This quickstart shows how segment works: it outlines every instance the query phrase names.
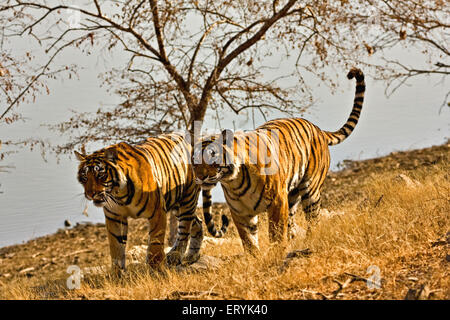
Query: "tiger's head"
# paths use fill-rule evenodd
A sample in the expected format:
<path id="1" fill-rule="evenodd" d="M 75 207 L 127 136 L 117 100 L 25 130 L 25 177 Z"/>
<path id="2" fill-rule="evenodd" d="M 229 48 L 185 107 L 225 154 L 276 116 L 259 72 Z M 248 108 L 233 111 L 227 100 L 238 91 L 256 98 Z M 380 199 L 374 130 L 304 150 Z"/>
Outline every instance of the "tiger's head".
<path id="1" fill-rule="evenodd" d="M 221 134 L 204 139 L 195 144 L 192 159 L 192 164 L 196 183 L 201 185 L 202 189 L 211 189 L 219 182 L 226 182 L 235 178 L 239 171 L 239 167 L 234 156 L 234 136 L 232 130 L 223 130 Z"/>
<path id="2" fill-rule="evenodd" d="M 98 207 L 102 207 L 106 204 L 113 202 L 114 203 L 118 202 L 115 199 L 117 195 L 121 194 L 123 189 L 126 188 L 127 183 L 127 179 L 117 162 L 117 149 L 113 146 L 95 152 L 89 155 L 75 151 L 74 152 L 77 158 L 80 162 L 77 177 L 79 182 L 84 188 L 85 197 L 89 200 L 93 201 L 94 205 Z"/>

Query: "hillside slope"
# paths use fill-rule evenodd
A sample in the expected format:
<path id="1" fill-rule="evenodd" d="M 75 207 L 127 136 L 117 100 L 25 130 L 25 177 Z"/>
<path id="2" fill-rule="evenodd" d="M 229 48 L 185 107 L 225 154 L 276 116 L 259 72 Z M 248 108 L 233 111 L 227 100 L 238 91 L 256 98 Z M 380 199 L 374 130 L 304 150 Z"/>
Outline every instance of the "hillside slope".
<path id="1" fill-rule="evenodd" d="M 205 270 L 192 273 L 168 270 L 163 274 L 150 273 L 143 265 L 143 257 L 139 252 L 147 242 L 148 225 L 142 220 L 130 220 L 128 273 L 119 280 L 110 277 L 101 270 L 109 264 L 109 252 L 104 224 L 81 225 L 30 241 L 24 244 L 0 248 L 0 299 L 225 299 L 402 299 L 406 298 L 450 299 L 450 232 L 450 199 L 449 166 L 450 144 L 419 150 L 393 153 L 385 157 L 362 161 L 347 161 L 344 170 L 328 174 L 323 194 L 323 214 L 310 239 L 299 237 L 290 242 L 287 252 L 276 246 L 270 246 L 267 239 L 267 221 L 263 215 L 260 223 L 261 255 L 255 258 L 245 256 L 233 225 L 224 239 L 217 241 L 207 238 L 201 251 L 204 256 L 212 257 Z M 66 288 L 67 268 L 71 265 L 78 265 L 85 273 L 80 289 L 70 290 Z M 216 213 L 227 212 L 225 204 L 214 204 Z M 288 250 L 303 250 L 292 257 L 285 260 Z M 305 228 L 305 220 L 299 211 L 297 223 Z"/>

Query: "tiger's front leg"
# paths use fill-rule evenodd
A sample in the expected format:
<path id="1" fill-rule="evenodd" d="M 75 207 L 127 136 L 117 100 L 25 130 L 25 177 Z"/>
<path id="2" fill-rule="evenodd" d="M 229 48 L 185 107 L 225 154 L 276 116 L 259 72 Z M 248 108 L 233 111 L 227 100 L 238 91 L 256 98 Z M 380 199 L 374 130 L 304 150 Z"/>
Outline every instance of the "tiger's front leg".
<path id="1" fill-rule="evenodd" d="M 149 219 L 150 228 L 149 235 L 146 261 L 149 266 L 153 268 L 159 268 L 165 257 L 164 249 L 165 231 L 166 233 L 167 215 L 163 212 L 155 212 L 153 219 Z"/>
<path id="2" fill-rule="evenodd" d="M 231 216 L 241 239 L 242 244 L 245 252 L 255 256 L 259 254 L 258 229 L 258 216 L 256 215 L 252 217 L 248 215 L 241 215 L 237 212 L 230 208 Z"/>
<path id="3" fill-rule="evenodd" d="M 106 228 L 108 233 L 108 238 L 110 249 L 110 253 L 112 264 L 112 268 L 113 272 L 120 275 L 121 272 L 125 270 L 126 261 L 126 245 L 127 239 L 128 225 L 127 218 L 117 215 L 111 213 L 104 209 L 105 219 Z"/>

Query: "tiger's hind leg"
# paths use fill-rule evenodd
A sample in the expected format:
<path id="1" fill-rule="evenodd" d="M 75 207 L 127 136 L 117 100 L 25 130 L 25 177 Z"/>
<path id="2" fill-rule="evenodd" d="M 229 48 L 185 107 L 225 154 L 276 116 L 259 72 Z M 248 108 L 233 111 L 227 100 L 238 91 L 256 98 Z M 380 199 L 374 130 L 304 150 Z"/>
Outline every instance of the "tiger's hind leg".
<path id="1" fill-rule="evenodd" d="M 321 201 L 321 190 L 329 168 L 330 162 L 330 158 L 329 151 L 322 136 L 320 134 L 315 144 L 312 145 L 312 151 L 314 155 L 310 160 L 305 176 L 302 181 L 301 201 L 307 223 L 307 237 L 311 236 L 311 230 L 313 226 L 317 224 Z"/>
<path id="2" fill-rule="evenodd" d="M 288 229 L 288 239 L 290 240 L 295 238 L 299 236 L 302 232 L 302 228 L 298 226 L 295 220 L 295 216 L 298 209 L 298 205 L 300 202 L 300 198 L 294 205 L 289 207 Z"/>
<path id="3" fill-rule="evenodd" d="M 289 220 L 289 209 L 287 195 L 280 194 L 277 199 L 273 201 L 271 205 L 268 209 L 269 221 L 269 238 L 270 242 L 276 242 L 283 243 L 287 240 Z"/>
<path id="4" fill-rule="evenodd" d="M 200 251 L 203 239 L 203 232 L 202 221 L 197 217 L 195 217 L 192 224 L 190 236 L 189 248 L 184 260 L 185 260 L 186 263 L 190 264 L 196 262 L 200 257 Z"/>
<path id="5" fill-rule="evenodd" d="M 316 190 L 307 191 L 302 197 L 301 203 L 304 211 L 306 220 L 308 225 L 307 228 L 307 237 L 311 235 L 311 228 L 317 224 L 321 201 L 320 192 L 317 188 Z"/>
<path id="6" fill-rule="evenodd" d="M 288 224 L 288 239 L 293 239 L 301 233 L 301 228 L 296 224 L 295 219 L 295 215 L 298 209 L 298 205 L 299 205 L 301 201 L 302 193 L 306 188 L 304 184 L 300 184 L 294 188 L 289 191 L 288 196 L 289 215 Z"/>

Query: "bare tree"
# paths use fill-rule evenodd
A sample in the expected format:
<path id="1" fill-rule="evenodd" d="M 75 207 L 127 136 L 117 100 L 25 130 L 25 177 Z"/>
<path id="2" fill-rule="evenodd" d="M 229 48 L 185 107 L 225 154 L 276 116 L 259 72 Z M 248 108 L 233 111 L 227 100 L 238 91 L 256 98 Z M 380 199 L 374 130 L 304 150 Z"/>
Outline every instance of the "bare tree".
<path id="1" fill-rule="evenodd" d="M 434 75 L 441 76 L 443 81 L 450 74 L 449 47 L 450 7 L 446 1 L 406 1 L 370 0 L 369 3 L 377 7 L 379 19 L 375 22 L 380 29 L 380 35 L 371 42 L 374 49 L 386 49 L 400 44 L 411 49 L 423 53 L 428 61 L 420 61 L 415 65 L 411 66 L 398 59 L 392 59 L 386 56 L 381 57 L 383 64 L 378 66 L 378 79 L 386 81 L 386 92 L 388 96 L 412 78 L 425 75 Z M 447 101 L 450 91 L 445 94 L 443 106 L 447 105 Z"/>
<path id="2" fill-rule="evenodd" d="M 0 15 L 11 19 L 3 33 L 4 37 L 26 36 L 36 40 L 46 50 L 47 59 L 38 75 L 60 70 L 59 66 L 53 64 L 54 57 L 63 54 L 67 48 L 78 48 L 87 54 L 95 50 L 103 53 L 119 49 L 130 54 L 126 65 L 111 67 L 111 71 L 103 75 L 104 85 L 124 98 L 118 107 L 100 109 L 95 113 L 76 113 L 69 120 L 54 128 L 73 136 L 72 142 L 60 147 L 57 151 L 71 150 L 75 145 L 95 140 L 107 141 L 127 137 L 131 140 L 153 133 L 180 128 L 192 128 L 194 121 L 203 121 L 208 110 L 218 113 L 228 110 L 238 114 L 248 110 L 259 112 L 265 118 L 272 109 L 290 114 L 299 113 L 312 103 L 312 96 L 303 74 L 311 73 L 331 87 L 336 87 L 336 79 L 329 74 L 332 68 L 343 70 L 356 63 L 372 70 L 374 76 L 385 81 L 392 91 L 410 78 L 420 74 L 448 75 L 448 7 L 444 1 L 400 0 L 387 1 L 379 0 L 302 1 L 292 0 L 235 0 L 231 1 L 189 0 L 158 1 L 154 0 L 103 1 L 93 0 L 74 6 L 63 0 L 33 1 L 6 0 L 6 4 L 0 5 Z M 402 45 L 409 50 L 424 51 L 424 68 L 409 66 L 389 57 L 389 49 Z M 284 61 L 292 61 L 292 68 L 283 74 L 277 65 Z M 8 113 L 15 104 L 12 97 L 6 109 Z M 75 24 L 72 17 L 79 17 Z"/>

